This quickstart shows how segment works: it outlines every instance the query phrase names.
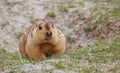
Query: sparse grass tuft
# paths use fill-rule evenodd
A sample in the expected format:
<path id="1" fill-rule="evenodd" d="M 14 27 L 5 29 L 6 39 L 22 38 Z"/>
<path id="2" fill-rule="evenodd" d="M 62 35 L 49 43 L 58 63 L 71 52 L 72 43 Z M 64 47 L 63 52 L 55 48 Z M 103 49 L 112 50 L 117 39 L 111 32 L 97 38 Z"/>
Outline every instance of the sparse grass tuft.
<path id="1" fill-rule="evenodd" d="M 15 33 L 16 39 L 19 39 L 22 35 L 24 33 L 20 32 L 17 32 L 19 33 Z"/>
<path id="2" fill-rule="evenodd" d="M 6 27 L 4 26 L 9 25 L 9 21 L 5 20 L 1 22 L 0 23 L 1 28 L 2 27 Z"/>
<path id="3" fill-rule="evenodd" d="M 115 18 L 119 20 L 120 18 L 120 7 L 116 7 L 118 8 L 114 8 L 111 13 L 111 15 Z"/>
<path id="4" fill-rule="evenodd" d="M 68 10 L 67 6 L 61 6 L 60 9 L 61 12 L 68 12 Z"/>
<path id="5" fill-rule="evenodd" d="M 85 28 L 84 26 L 84 31 L 87 32 L 89 32 L 96 29 L 97 28 L 97 24 L 88 24 Z"/>
<path id="6" fill-rule="evenodd" d="M 47 17 L 55 18 L 56 17 L 56 13 L 53 11 L 49 12 L 48 12 L 46 16 Z"/>
<path id="7" fill-rule="evenodd" d="M 71 4 L 68 5 L 68 8 L 74 8 L 75 6 L 75 5 L 71 3 Z"/>
<path id="8" fill-rule="evenodd" d="M 36 19 L 32 17 L 31 16 L 30 21 L 33 25 L 36 21 L 40 20 L 38 19 Z"/>
<path id="9" fill-rule="evenodd" d="M 60 61 L 59 62 L 55 64 L 55 67 L 59 69 L 64 69 L 65 68 L 64 64 Z"/>
<path id="10" fill-rule="evenodd" d="M 3 40 L 3 43 L 7 45 L 9 44 L 8 40 Z"/>
<path id="11" fill-rule="evenodd" d="M 4 1 L 6 5 L 10 5 L 11 4 L 8 0 L 4 0 Z"/>

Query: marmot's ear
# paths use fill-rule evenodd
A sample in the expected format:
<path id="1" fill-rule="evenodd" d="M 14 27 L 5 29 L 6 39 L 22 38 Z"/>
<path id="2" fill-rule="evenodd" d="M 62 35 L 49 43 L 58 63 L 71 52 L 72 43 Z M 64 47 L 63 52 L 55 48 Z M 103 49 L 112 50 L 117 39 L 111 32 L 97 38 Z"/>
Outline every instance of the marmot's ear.
<path id="1" fill-rule="evenodd" d="M 35 25 L 36 28 L 41 30 L 42 28 L 42 27 L 40 22 L 36 22 Z"/>
<path id="2" fill-rule="evenodd" d="M 52 28 L 54 28 L 53 22 L 52 24 Z"/>
<path id="3" fill-rule="evenodd" d="M 35 25 L 35 27 L 39 27 L 40 22 L 36 22 Z"/>
<path id="4" fill-rule="evenodd" d="M 52 27 L 53 29 L 54 27 L 54 26 L 53 22 L 49 22 L 49 23 Z"/>
<path id="5" fill-rule="evenodd" d="M 35 24 L 34 24 L 36 28 L 37 26 L 36 22 Z"/>

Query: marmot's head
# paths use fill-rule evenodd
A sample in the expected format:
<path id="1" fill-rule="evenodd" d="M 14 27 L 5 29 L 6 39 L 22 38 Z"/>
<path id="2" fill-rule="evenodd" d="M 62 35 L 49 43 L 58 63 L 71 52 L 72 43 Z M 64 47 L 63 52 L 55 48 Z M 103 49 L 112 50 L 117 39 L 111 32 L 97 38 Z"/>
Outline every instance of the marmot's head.
<path id="1" fill-rule="evenodd" d="M 34 34 L 36 38 L 37 36 L 37 40 L 38 39 L 41 41 L 46 42 L 56 39 L 57 40 L 56 36 L 57 38 L 57 32 L 55 27 L 52 22 L 51 22 L 47 20 L 42 19 L 42 20 L 39 21 L 35 23 L 35 27 L 33 32 L 33 36 Z"/>

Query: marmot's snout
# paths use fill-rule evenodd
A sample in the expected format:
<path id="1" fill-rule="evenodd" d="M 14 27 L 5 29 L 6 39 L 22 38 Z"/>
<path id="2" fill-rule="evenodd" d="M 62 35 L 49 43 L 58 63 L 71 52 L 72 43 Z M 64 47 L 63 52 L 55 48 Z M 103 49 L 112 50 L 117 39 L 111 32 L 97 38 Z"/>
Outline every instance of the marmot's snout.
<path id="1" fill-rule="evenodd" d="M 47 40 L 51 38 L 52 36 L 52 32 L 48 31 L 46 33 L 46 38 Z"/>

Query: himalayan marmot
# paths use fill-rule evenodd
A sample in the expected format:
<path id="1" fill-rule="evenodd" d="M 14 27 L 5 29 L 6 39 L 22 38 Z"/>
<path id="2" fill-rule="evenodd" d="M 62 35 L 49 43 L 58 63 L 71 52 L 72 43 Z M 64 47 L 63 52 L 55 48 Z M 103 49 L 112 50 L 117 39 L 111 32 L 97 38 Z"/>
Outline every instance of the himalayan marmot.
<path id="1" fill-rule="evenodd" d="M 47 20 L 43 19 L 42 19 L 38 21 L 34 24 L 29 27 L 20 38 L 19 43 L 19 50 L 23 58 L 30 58 L 34 60 L 39 61 L 44 59 L 48 57 L 48 56 L 52 56 L 61 54 L 65 49 L 66 45 L 66 40 L 64 34 L 57 28 L 53 25 L 53 23 Z"/>

